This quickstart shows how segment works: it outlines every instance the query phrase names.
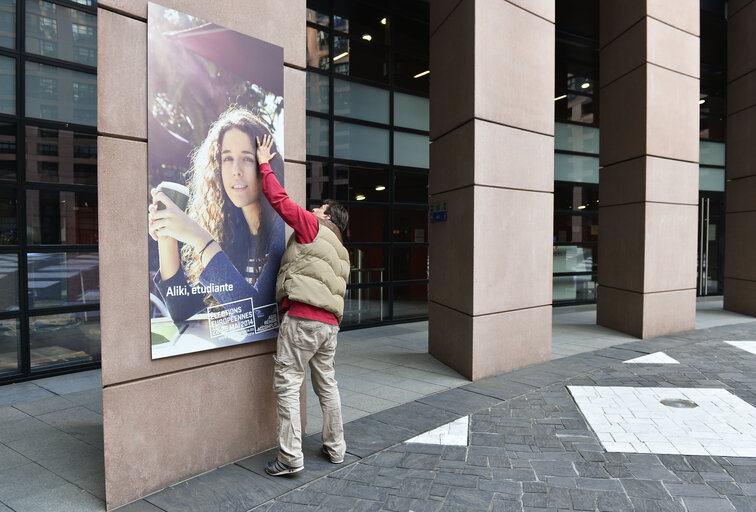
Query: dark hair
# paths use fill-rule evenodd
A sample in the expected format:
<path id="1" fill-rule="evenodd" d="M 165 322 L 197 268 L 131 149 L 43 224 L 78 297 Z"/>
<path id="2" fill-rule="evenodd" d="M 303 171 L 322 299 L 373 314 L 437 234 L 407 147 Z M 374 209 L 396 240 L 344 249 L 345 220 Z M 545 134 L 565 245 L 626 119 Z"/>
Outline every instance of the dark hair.
<path id="1" fill-rule="evenodd" d="M 349 221 L 349 212 L 341 204 L 334 200 L 330 199 L 323 200 L 323 205 L 327 205 L 328 209 L 324 212 L 330 216 L 330 220 L 338 227 L 344 237 L 346 235 L 346 231 Z"/>

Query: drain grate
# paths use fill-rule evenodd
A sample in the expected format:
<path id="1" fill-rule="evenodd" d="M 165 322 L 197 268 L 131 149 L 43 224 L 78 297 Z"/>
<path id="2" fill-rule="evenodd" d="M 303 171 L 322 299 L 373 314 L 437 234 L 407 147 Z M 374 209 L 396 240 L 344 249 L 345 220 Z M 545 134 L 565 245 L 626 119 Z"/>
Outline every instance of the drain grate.
<path id="1" fill-rule="evenodd" d="M 682 399 L 664 399 L 660 401 L 663 405 L 670 407 L 677 408 L 694 408 L 699 406 L 693 401 Z"/>

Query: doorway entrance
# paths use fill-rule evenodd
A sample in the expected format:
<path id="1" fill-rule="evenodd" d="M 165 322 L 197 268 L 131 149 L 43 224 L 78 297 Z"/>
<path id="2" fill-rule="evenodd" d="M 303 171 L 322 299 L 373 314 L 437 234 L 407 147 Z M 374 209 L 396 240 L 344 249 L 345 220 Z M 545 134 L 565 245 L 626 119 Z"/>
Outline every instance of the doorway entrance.
<path id="1" fill-rule="evenodd" d="M 724 202 L 724 192 L 702 191 L 699 194 L 698 239 L 697 296 L 719 295 L 723 293 L 724 270 L 723 266 L 724 260 L 724 223 L 725 219 Z"/>

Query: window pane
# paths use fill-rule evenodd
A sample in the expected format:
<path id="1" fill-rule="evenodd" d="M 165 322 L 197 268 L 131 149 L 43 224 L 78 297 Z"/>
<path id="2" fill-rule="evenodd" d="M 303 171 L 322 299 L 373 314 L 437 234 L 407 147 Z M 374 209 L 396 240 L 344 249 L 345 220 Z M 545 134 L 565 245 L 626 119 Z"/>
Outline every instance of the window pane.
<path id="1" fill-rule="evenodd" d="M 4 0 L 0 2 L 0 46 L 11 48 L 15 48 L 16 24 L 16 0 Z"/>
<path id="2" fill-rule="evenodd" d="M 0 179 L 8 179 L 15 180 L 17 174 L 16 170 L 17 160 L 16 129 L 16 125 L 7 123 L 0 123 Z"/>
<path id="3" fill-rule="evenodd" d="M 342 36 L 334 36 L 334 53 L 333 60 L 334 72 L 376 82 L 388 83 L 388 52 L 385 47 L 362 41 L 358 41 Z"/>
<path id="4" fill-rule="evenodd" d="M 559 153 L 555 153 L 555 166 L 554 179 L 561 181 L 571 181 L 591 183 L 599 183 L 599 158 L 565 154 Z"/>
<path id="5" fill-rule="evenodd" d="M 402 280 L 413 280 L 428 279 L 428 247 L 394 247 L 393 252 L 393 260 L 394 264 L 393 273 L 393 279 L 397 281 Z M 423 232 L 420 238 L 424 238 L 424 229 Z"/>
<path id="6" fill-rule="evenodd" d="M 584 275 L 582 276 L 553 276 L 553 302 L 570 301 L 596 301 L 596 276 Z"/>
<path id="7" fill-rule="evenodd" d="M 718 191 L 725 192 L 725 170 L 720 168 L 714 168 L 699 166 L 699 190 Z"/>
<path id="8" fill-rule="evenodd" d="M 555 247 L 553 257 L 553 273 L 592 272 L 596 264 L 595 254 L 597 249 L 595 246 L 591 246 L 585 247 L 569 245 L 570 246 L 559 246 Z"/>
<path id="9" fill-rule="evenodd" d="M 47 366 L 64 363 L 95 361 L 100 361 L 100 316 L 99 311 L 84 312 L 39 316 L 30 318 L 30 331 L 31 365 L 32 369 L 39 369 Z"/>
<path id="10" fill-rule="evenodd" d="M 398 165 L 421 168 L 429 168 L 429 137 L 425 135 L 421 135 L 401 132 L 394 132 L 394 163 Z"/>
<path id="11" fill-rule="evenodd" d="M 96 16 L 49 2 L 26 2 L 26 29 L 25 48 L 27 52 L 35 54 L 74 62 L 91 66 L 96 66 L 97 21 Z"/>
<path id="12" fill-rule="evenodd" d="M 426 237 L 428 222 L 428 212 L 426 209 L 418 210 L 408 210 L 396 209 L 394 212 L 393 237 L 393 241 L 398 242 L 410 242 L 427 241 Z"/>
<path id="13" fill-rule="evenodd" d="M 598 106 L 593 97 L 585 95 L 570 93 L 564 93 L 556 98 L 559 100 L 555 100 L 555 116 L 557 120 L 572 121 L 581 123 L 598 125 Z"/>
<path id="14" fill-rule="evenodd" d="M 428 174 L 397 172 L 396 173 L 395 200 L 398 202 L 410 202 L 427 204 L 428 200 Z"/>
<path id="15" fill-rule="evenodd" d="M 330 187 L 330 169 L 328 164 L 321 162 L 314 161 L 306 163 L 306 197 L 316 208 L 324 199 L 333 198 Z"/>
<path id="16" fill-rule="evenodd" d="M 725 156 L 726 144 L 718 142 L 700 141 L 700 155 L 699 159 L 701 164 L 720 166 L 725 166 Z"/>
<path id="17" fill-rule="evenodd" d="M 351 269 L 349 284 L 355 284 L 378 283 L 388 280 L 387 270 L 388 266 L 386 261 L 387 251 L 380 247 L 366 247 L 356 248 L 352 247 L 348 249 L 350 257 Z"/>
<path id="18" fill-rule="evenodd" d="M 388 173 L 387 168 L 380 168 L 360 166 L 335 165 L 335 198 L 340 201 L 358 201 L 381 202 L 389 202 L 390 192 Z"/>
<path id="19" fill-rule="evenodd" d="M 30 308 L 57 306 L 90 304 L 99 302 L 99 262 L 97 253 L 29 253 L 27 258 L 28 270 L 29 302 Z"/>
<path id="20" fill-rule="evenodd" d="M 428 94 L 429 90 L 429 74 L 422 74 L 429 69 L 429 62 L 428 58 L 420 58 L 396 54 L 394 58 L 395 65 L 394 72 L 394 77 L 395 85 L 401 88 Z"/>
<path id="21" fill-rule="evenodd" d="M 15 115 L 16 111 L 16 62 L 14 58 L 2 56 L 0 59 L 0 113 Z"/>
<path id="22" fill-rule="evenodd" d="M 307 21 L 325 26 L 329 26 L 329 17 L 328 13 L 329 9 L 328 5 L 330 0 L 307 0 Z"/>
<path id="23" fill-rule="evenodd" d="M 18 370 L 19 365 L 18 356 L 19 319 L 4 319 L 0 321 L 0 374 L 13 372 Z"/>
<path id="24" fill-rule="evenodd" d="M 562 215 L 556 214 L 554 218 L 554 234 L 557 243 L 598 242 L 598 215 Z"/>
<path id="25" fill-rule="evenodd" d="M 18 310 L 18 256 L 15 254 L 0 254 L 0 311 L 9 311 Z M 0 354 L 3 352 L 0 349 Z"/>
<path id="26" fill-rule="evenodd" d="M 428 307 L 427 284 L 417 284 L 408 286 L 394 286 L 393 319 L 423 317 L 428 315 Z"/>
<path id="27" fill-rule="evenodd" d="M 26 126 L 26 138 L 27 142 L 26 169 L 27 180 L 34 181 L 75 184 L 84 184 L 97 185 L 97 141 L 96 136 L 63 130 L 45 129 L 32 126 Z"/>
<path id="28" fill-rule="evenodd" d="M 564 123 L 555 123 L 555 149 L 569 151 L 599 154 L 599 129 L 591 126 L 587 126 Z"/>
<path id="29" fill-rule="evenodd" d="M 352 0 L 335 0 L 334 5 L 334 14 L 339 18 L 339 22 L 335 28 L 339 30 L 360 38 L 366 35 L 370 36 L 369 40 L 374 43 L 388 43 L 389 31 L 389 24 L 381 22 L 388 16 L 385 10 L 374 5 L 378 2 L 373 1 L 371 5 L 355 2 Z"/>
<path id="30" fill-rule="evenodd" d="M 306 109 L 324 113 L 329 113 L 329 80 L 328 76 L 322 75 L 317 73 L 307 72 L 306 95 Z"/>
<path id="31" fill-rule="evenodd" d="M 555 183 L 554 200 L 554 206 L 555 210 L 588 211 L 598 211 L 598 186 L 594 185 L 581 185 L 557 182 Z"/>
<path id="32" fill-rule="evenodd" d="M 96 81 L 96 75 L 80 72 L 32 62 L 26 62 L 26 113 L 29 117 L 94 126 L 97 120 L 96 109 L 97 98 Z"/>
<path id="33" fill-rule="evenodd" d="M 18 207 L 17 188 L 4 185 L 0 187 L 0 245 L 14 245 L 19 244 L 17 223 Z"/>
<path id="34" fill-rule="evenodd" d="M 350 217 L 348 230 L 349 234 L 346 241 L 351 242 L 383 242 L 387 241 L 386 231 L 388 224 L 388 210 L 383 208 L 374 208 L 368 207 L 350 206 L 348 209 Z"/>
<path id="35" fill-rule="evenodd" d="M 356 325 L 368 323 L 377 323 L 388 319 L 388 294 L 384 287 L 352 288 L 350 286 L 345 297 L 345 304 L 344 315 L 342 325 Z"/>
<path id="36" fill-rule="evenodd" d="M 76 192 L 49 190 L 27 190 L 27 204 L 26 208 L 27 216 L 27 231 L 28 243 L 33 245 L 46 244 L 96 244 L 98 239 L 97 226 L 97 195 L 95 191 L 89 192 L 80 191 Z"/>
<path id="37" fill-rule="evenodd" d="M 325 156 L 329 156 L 329 124 L 328 120 L 309 116 L 306 119 L 306 150 L 308 155 Z"/>
<path id="38" fill-rule="evenodd" d="M 307 65 L 313 67 L 325 70 L 329 69 L 330 62 L 329 51 L 329 32 L 312 27 L 307 27 Z"/>
<path id="39" fill-rule="evenodd" d="M 429 98 L 396 92 L 394 94 L 394 124 L 398 126 L 421 130 L 429 131 Z"/>
<path id="40" fill-rule="evenodd" d="M 334 84 L 334 115 L 350 117 L 382 123 L 389 124 L 389 91 L 384 89 L 364 85 L 335 79 Z"/>
<path id="41" fill-rule="evenodd" d="M 388 130 L 340 122 L 334 122 L 334 156 L 341 159 L 356 160 L 381 163 L 388 163 L 389 158 L 389 134 Z"/>

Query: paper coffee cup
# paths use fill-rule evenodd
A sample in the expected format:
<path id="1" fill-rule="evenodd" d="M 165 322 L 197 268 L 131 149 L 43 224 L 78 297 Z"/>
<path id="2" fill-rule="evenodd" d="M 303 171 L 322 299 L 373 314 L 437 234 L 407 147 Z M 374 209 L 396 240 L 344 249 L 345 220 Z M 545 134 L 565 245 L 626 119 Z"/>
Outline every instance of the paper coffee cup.
<path id="1" fill-rule="evenodd" d="M 189 198 L 189 190 L 186 186 L 173 182 L 164 181 L 157 186 L 157 190 L 161 191 L 167 196 L 183 211 L 186 209 Z M 165 206 L 162 202 L 158 202 L 158 209 L 165 209 Z"/>

